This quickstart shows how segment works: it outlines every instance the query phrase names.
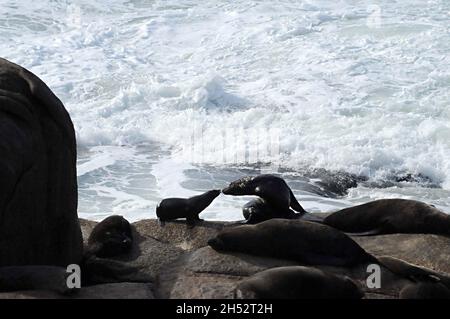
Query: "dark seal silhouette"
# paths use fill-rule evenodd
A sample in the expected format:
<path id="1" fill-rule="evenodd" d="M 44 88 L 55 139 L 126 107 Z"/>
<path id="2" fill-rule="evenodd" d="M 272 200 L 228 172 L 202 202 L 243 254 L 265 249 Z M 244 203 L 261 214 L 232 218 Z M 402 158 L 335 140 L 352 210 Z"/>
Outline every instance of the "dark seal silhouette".
<path id="1" fill-rule="evenodd" d="M 239 283 L 235 291 L 235 297 L 245 299 L 359 299 L 365 295 L 350 277 L 341 276 L 326 272 L 312 267 L 293 266 L 268 269 L 258 273 L 246 279 Z"/>
<path id="2" fill-rule="evenodd" d="M 48 290 L 63 294 L 67 294 L 73 291 L 73 289 L 68 288 L 67 282 L 67 278 L 69 275 L 65 268 L 56 266 L 49 266 L 39 265 L 33 266 L 27 265 L 29 266 L 18 266 L 0 267 L 0 292 L 4 292 L 32 290 Z"/>
<path id="3" fill-rule="evenodd" d="M 253 224 L 273 218 L 278 218 L 293 219 L 302 217 L 306 212 L 296 199 L 292 191 L 287 184 L 284 179 L 270 174 L 265 174 L 252 177 L 248 176 L 240 179 L 233 182 L 227 187 L 222 190 L 223 194 L 236 196 L 249 195 L 253 195 L 261 197 L 248 203 L 243 208 L 243 215 L 249 224 Z"/>
<path id="4" fill-rule="evenodd" d="M 267 257 L 294 260 L 305 264 L 316 265 L 351 266 L 366 262 L 379 262 L 369 254 L 348 236 L 342 232 L 331 227 L 317 223 L 301 220 L 271 219 L 255 225 L 243 225 L 224 229 L 215 237 L 207 242 L 214 250 L 238 252 Z"/>
<path id="5" fill-rule="evenodd" d="M 130 223 L 122 216 L 114 215 L 108 217 L 96 225 L 92 231 L 88 239 L 88 244 L 87 255 L 91 254 L 100 257 L 112 257 L 124 254 L 130 251 L 132 244 L 132 232 Z"/>
<path id="6" fill-rule="evenodd" d="M 194 196 L 186 199 L 184 198 L 171 198 L 163 199 L 158 205 L 156 209 L 156 214 L 160 221 L 163 226 L 164 222 L 181 218 L 186 218 L 188 224 L 192 226 L 195 222 L 200 221 L 199 215 L 205 208 L 209 206 L 214 199 L 220 194 L 221 190 L 211 190 L 200 195 Z"/>
<path id="7" fill-rule="evenodd" d="M 418 201 L 402 199 L 383 199 L 356 206 L 343 209 L 332 214 L 325 218 L 323 223 L 345 232 L 354 233 L 358 233 L 362 235 L 370 235 L 400 233 L 415 233 L 434 234 L 450 236 L 450 216 L 442 212 L 433 206 Z"/>
<path id="8" fill-rule="evenodd" d="M 65 267 L 69 264 L 78 263 L 82 260 L 83 241 L 77 211 L 76 145 L 74 128 L 68 113 L 61 102 L 39 78 L 25 69 L 4 59 L 0 59 L 0 266 L 47 265 L 57 265 Z"/>

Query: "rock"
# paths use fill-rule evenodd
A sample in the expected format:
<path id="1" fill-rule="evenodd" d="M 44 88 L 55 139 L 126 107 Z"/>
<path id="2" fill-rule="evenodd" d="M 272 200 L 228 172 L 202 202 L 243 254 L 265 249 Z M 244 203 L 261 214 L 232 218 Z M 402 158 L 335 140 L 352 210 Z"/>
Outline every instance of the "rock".
<path id="1" fill-rule="evenodd" d="M 82 288 L 79 292 L 71 298 L 78 299 L 155 299 L 152 290 L 152 285 L 147 283 L 135 283 L 123 282 L 121 283 L 115 283 L 96 285 Z"/>
<path id="2" fill-rule="evenodd" d="M 438 235 L 424 234 L 394 234 L 387 235 L 351 237 L 357 242 L 367 251 L 376 256 L 386 255 L 398 258 L 419 266 L 429 268 L 436 271 L 450 274 L 450 238 Z"/>
<path id="3" fill-rule="evenodd" d="M 161 227 L 156 219 L 140 220 L 133 224 L 135 227 L 137 232 L 148 235 L 161 242 L 173 245 L 185 251 L 191 251 L 206 246 L 209 239 L 213 237 L 222 229 L 237 224 L 232 222 L 217 222 L 205 221 L 197 223 L 195 227 L 191 228 L 187 228 L 185 221 L 178 221 L 166 222 L 165 226 Z"/>
<path id="4" fill-rule="evenodd" d="M 135 242 L 131 253 L 106 262 L 114 273 L 114 263 L 136 267 L 136 272 L 118 275 L 118 281 L 140 281 L 153 283 L 153 291 L 156 298 L 185 298 L 189 299 L 206 298 L 233 298 L 235 288 L 241 280 L 256 273 L 270 268 L 300 264 L 293 261 L 267 258 L 236 253 L 219 253 L 208 246 L 207 241 L 225 227 L 231 227 L 237 223 L 209 222 L 202 222 L 192 229 L 188 229 L 184 221 L 169 222 L 162 228 L 156 220 L 143 220 L 132 224 Z M 449 265 L 450 251 L 448 250 L 450 238 L 434 235 L 412 234 L 397 234 L 393 235 L 353 237 L 364 249 L 377 256 L 386 255 L 403 259 L 417 265 L 434 269 L 438 271 L 450 273 Z M 348 268 L 325 266 L 316 266 L 317 268 L 337 274 L 349 276 L 357 282 L 365 293 L 365 298 L 397 298 L 401 290 L 412 282 L 411 281 L 381 266 L 381 289 L 372 289 L 367 287 L 366 280 L 369 275 L 366 264 Z M 81 220 L 84 236 L 88 236 L 95 223 Z M 144 275 L 147 279 L 140 279 Z"/>
<path id="5" fill-rule="evenodd" d="M 94 228 L 98 223 L 98 222 L 93 221 L 80 218 L 79 220 L 82 233 L 82 236 L 84 244 L 87 245 L 89 236 L 92 231 Z"/>
<path id="6" fill-rule="evenodd" d="M 158 289 L 158 297 L 163 298 L 232 298 L 234 289 L 240 280 L 246 277 L 269 268 L 291 265 L 295 265 L 295 262 L 240 254 L 229 253 L 225 254 L 219 253 L 209 247 L 204 247 L 186 255 L 175 264 L 168 268 L 164 268 L 159 278 Z"/>
<path id="7" fill-rule="evenodd" d="M 77 211 L 76 145 L 73 125 L 69 116 L 62 103 L 40 79 L 28 71 L 4 59 L 0 59 L 0 220 L 0 266 L 19 265 L 53 265 L 66 266 L 73 263 L 80 263 L 82 256 L 82 240 Z"/>
<path id="8" fill-rule="evenodd" d="M 186 255 L 175 264 L 163 269 L 160 275 L 160 280 L 157 286 L 157 297 L 165 298 L 233 298 L 234 289 L 241 280 L 264 270 L 277 267 L 299 265 L 303 266 L 307 265 L 287 260 L 276 259 L 233 253 L 219 253 L 209 247 L 205 247 Z M 327 266 L 315 266 L 316 268 L 339 275 L 349 276 L 357 282 L 363 291 L 372 296 L 378 295 L 384 298 L 396 298 L 400 290 L 411 281 L 401 277 L 381 266 L 382 287 L 378 289 L 369 289 L 365 283 L 368 276 L 367 263 L 350 268 Z"/>
<path id="9" fill-rule="evenodd" d="M 91 286 L 81 288 L 79 291 L 67 296 L 58 294 L 50 291 L 41 290 L 27 291 L 21 291 L 10 293 L 0 293 L 0 299 L 154 299 L 150 284 L 140 283 L 130 283 L 124 282 L 122 283 L 114 283 Z"/>

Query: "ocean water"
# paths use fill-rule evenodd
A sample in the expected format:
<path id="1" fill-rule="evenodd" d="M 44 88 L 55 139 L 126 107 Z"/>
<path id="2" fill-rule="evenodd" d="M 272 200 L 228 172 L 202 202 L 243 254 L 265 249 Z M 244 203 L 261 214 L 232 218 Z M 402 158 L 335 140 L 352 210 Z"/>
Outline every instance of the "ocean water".
<path id="1" fill-rule="evenodd" d="M 243 176 L 269 172 L 279 174 L 286 179 L 305 209 L 316 212 L 326 212 L 375 199 L 400 197 L 422 200 L 450 212 L 450 2 L 434 0 L 324 1 L 238 1 L 52 0 L 0 0 L 0 55 L 29 69 L 43 79 L 65 104 L 74 122 L 78 144 L 79 216 L 99 220 L 111 214 L 120 214 L 132 220 L 154 217 L 156 204 L 163 198 L 191 196 L 212 188 L 222 188 L 229 182 Z M 221 195 L 201 216 L 207 219 L 224 220 L 242 219 L 241 207 L 250 197 L 237 198 Z"/>

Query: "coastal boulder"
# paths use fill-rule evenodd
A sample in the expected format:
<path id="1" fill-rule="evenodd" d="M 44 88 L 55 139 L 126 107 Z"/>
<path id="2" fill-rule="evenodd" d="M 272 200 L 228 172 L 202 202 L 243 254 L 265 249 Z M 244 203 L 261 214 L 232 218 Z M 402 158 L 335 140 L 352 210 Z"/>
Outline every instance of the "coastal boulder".
<path id="1" fill-rule="evenodd" d="M 0 266 L 21 265 L 56 265 L 65 266 L 72 263 L 80 263 L 82 256 L 82 236 L 77 211 L 76 145 L 74 128 L 68 113 L 61 102 L 39 78 L 25 69 L 4 59 L 0 59 Z"/>

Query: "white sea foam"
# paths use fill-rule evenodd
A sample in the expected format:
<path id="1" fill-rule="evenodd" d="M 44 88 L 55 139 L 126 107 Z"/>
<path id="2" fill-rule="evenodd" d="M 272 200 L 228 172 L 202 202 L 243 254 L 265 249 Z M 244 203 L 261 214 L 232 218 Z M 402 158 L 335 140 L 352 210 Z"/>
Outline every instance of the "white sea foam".
<path id="1" fill-rule="evenodd" d="M 192 1 L 87 0 L 33 1 L 3 0 L 0 9 L 0 55 L 26 67 L 41 77 L 65 103 L 74 121 L 80 148 L 93 148 L 79 163 L 81 213 L 97 218 L 113 212 L 141 218 L 160 198 L 189 195 L 204 189 L 200 187 L 184 187 L 185 171 L 196 165 L 221 163 L 224 155 L 216 149 L 223 147 L 226 154 L 243 151 L 223 141 L 224 132 L 240 132 L 245 138 L 256 131 L 278 130 L 280 158 L 270 154 L 258 159 L 264 162 L 280 161 L 279 166 L 294 171 L 308 167 L 342 171 L 367 176 L 372 180 L 385 180 L 399 172 L 425 176 L 441 188 L 395 187 L 379 189 L 358 187 L 338 202 L 296 192 L 311 210 L 326 210 L 375 198 L 401 196 L 429 201 L 444 208 L 450 206 L 450 42 L 448 38 L 450 2 L 411 0 L 396 2 L 380 0 L 373 7 L 373 1 Z M 205 149 L 200 164 L 182 150 L 190 147 L 190 137 L 200 127 L 208 145 L 217 146 Z M 211 218 L 234 219 L 218 210 L 241 206 L 242 200 L 221 196 L 207 212 Z M 170 150 L 150 159 L 150 154 L 134 153 L 135 146 L 160 142 Z M 124 182 L 145 173 L 145 188 L 126 188 Z M 270 147 L 268 140 L 259 140 L 259 148 Z M 120 178 L 113 179 L 108 173 L 112 169 Z M 128 172 L 131 166 L 141 172 Z M 103 204 L 95 203 L 96 194 Z M 238 166 L 247 164 L 243 161 L 234 163 Z M 92 177 L 101 174 L 101 181 Z"/>

